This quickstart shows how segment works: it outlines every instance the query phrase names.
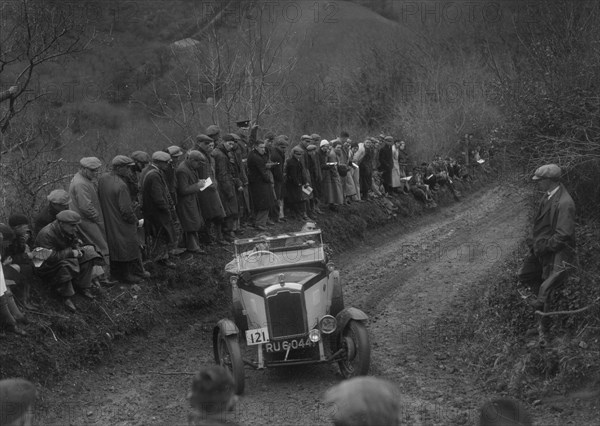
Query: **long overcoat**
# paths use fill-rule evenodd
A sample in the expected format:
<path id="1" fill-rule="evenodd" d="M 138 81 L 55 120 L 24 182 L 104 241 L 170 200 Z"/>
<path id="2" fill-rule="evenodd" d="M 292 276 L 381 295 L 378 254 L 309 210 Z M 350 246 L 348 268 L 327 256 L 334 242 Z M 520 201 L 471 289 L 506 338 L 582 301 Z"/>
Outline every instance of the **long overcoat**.
<path id="1" fill-rule="evenodd" d="M 394 165 L 393 160 L 392 145 L 385 143 L 381 148 L 378 153 L 379 163 L 379 170 L 382 174 L 382 179 L 385 185 L 392 186 L 392 172 Z"/>
<path id="2" fill-rule="evenodd" d="M 173 203 L 165 177 L 162 171 L 155 166 L 149 170 L 144 179 L 142 190 L 143 207 L 144 227 L 150 235 L 156 237 L 161 235 L 168 244 L 176 241 L 175 228 L 174 230 L 172 213 L 174 209 Z"/>
<path id="3" fill-rule="evenodd" d="M 271 169 L 273 175 L 275 196 L 278 200 L 283 199 L 282 195 L 282 191 L 284 186 L 284 176 L 285 156 L 285 152 L 277 147 L 271 150 L 270 158 L 273 163 L 279 163 L 274 165 Z"/>
<path id="4" fill-rule="evenodd" d="M 303 165 L 301 161 L 293 156 L 287 160 L 285 164 L 285 179 L 286 181 L 285 186 L 286 202 L 292 204 L 302 202 L 304 198 L 302 189 L 303 185 L 308 184 L 308 180 L 306 179 L 306 175 L 303 170 Z"/>
<path id="5" fill-rule="evenodd" d="M 93 244 L 100 253 L 104 256 L 108 255 L 109 250 L 106 239 L 105 227 L 104 220 L 98 196 L 96 183 L 88 179 L 79 172 L 74 175 L 71 181 L 69 188 L 70 202 L 69 208 L 81 215 L 81 221 L 78 227 L 83 241 L 87 244 Z"/>
<path id="6" fill-rule="evenodd" d="M 330 150 L 326 152 L 319 150 L 319 156 L 320 166 L 323 178 L 321 184 L 322 198 L 325 204 L 343 204 L 344 202 L 342 185 L 340 177 L 337 169 L 337 165 L 329 165 L 326 163 L 338 163 L 338 158 L 334 151 Z"/>
<path id="7" fill-rule="evenodd" d="M 209 177 L 213 183 L 199 194 L 201 213 L 204 220 L 208 220 L 217 219 L 225 217 L 225 212 L 218 191 L 218 183 L 215 176 L 215 159 L 208 153 L 200 148 L 198 149 L 204 156 L 204 162 L 203 160 L 197 172 L 199 179 L 207 180 Z"/>
<path id="8" fill-rule="evenodd" d="M 128 185 L 122 178 L 113 172 L 103 174 L 99 179 L 98 184 L 98 192 L 101 207 L 105 221 L 109 253 L 111 261 L 128 262 L 138 259 L 139 255 L 139 244 L 137 236 L 137 218 L 134 211 L 134 207 Z"/>
<path id="9" fill-rule="evenodd" d="M 339 164 L 345 165 L 349 169 L 345 176 L 340 176 L 342 183 L 343 193 L 345 197 L 354 196 L 357 194 L 358 190 L 354 181 L 352 172 L 354 167 L 350 165 L 349 157 L 347 152 L 343 148 L 338 152 L 337 150 L 336 152 L 338 159 Z"/>
<path id="10" fill-rule="evenodd" d="M 198 184 L 199 179 L 195 170 L 191 168 L 187 161 L 185 160 L 179 164 L 176 171 L 176 175 L 178 199 L 176 209 L 182 228 L 184 232 L 194 232 L 199 230 L 204 224 L 201 212 Z"/>
<path id="11" fill-rule="evenodd" d="M 222 205 L 225 211 L 225 216 L 234 216 L 238 214 L 238 201 L 236 192 L 235 175 L 232 169 L 233 165 L 230 161 L 230 159 L 226 149 L 222 143 L 210 153 L 214 159 L 215 175 L 218 185 L 218 190 Z"/>
<path id="12" fill-rule="evenodd" d="M 253 148 L 248 155 L 248 176 L 250 193 L 255 211 L 261 211 L 268 210 L 275 205 L 275 194 L 273 188 L 273 175 L 266 165 L 269 160 L 269 153 L 261 154 Z"/>

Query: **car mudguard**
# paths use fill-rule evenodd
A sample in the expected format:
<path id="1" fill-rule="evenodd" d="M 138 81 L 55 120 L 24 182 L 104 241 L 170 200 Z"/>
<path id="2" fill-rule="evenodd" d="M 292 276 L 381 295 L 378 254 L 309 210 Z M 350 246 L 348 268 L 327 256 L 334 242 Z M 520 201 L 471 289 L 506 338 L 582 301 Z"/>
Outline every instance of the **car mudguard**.
<path id="1" fill-rule="evenodd" d="M 339 312 L 336 316 L 337 326 L 338 326 L 337 330 L 340 331 L 344 329 L 350 320 L 354 320 L 363 322 L 368 320 L 368 316 L 361 310 L 357 308 L 352 307 L 348 307 Z"/>
<path id="2" fill-rule="evenodd" d="M 229 319 L 221 319 L 214 328 L 213 333 L 213 345 L 214 351 L 216 351 L 219 332 L 226 336 L 235 335 L 239 334 L 240 332 L 238 328 L 234 322 Z"/>

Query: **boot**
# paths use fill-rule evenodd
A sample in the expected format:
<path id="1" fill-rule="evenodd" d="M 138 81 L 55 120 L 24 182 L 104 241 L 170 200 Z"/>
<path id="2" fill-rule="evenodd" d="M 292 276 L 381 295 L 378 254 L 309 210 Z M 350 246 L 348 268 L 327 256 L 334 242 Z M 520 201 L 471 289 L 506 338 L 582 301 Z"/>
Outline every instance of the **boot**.
<path id="1" fill-rule="evenodd" d="M 18 327 L 15 319 L 11 313 L 8 305 L 8 301 L 6 295 L 2 295 L 0 298 L 0 323 L 3 329 L 14 333 L 20 335 L 26 335 L 26 332 Z"/>
<path id="2" fill-rule="evenodd" d="M 7 302 L 8 307 L 10 312 L 15 320 L 24 324 L 29 324 L 29 320 L 25 316 L 19 309 L 14 300 L 13 293 L 9 290 L 7 290 L 4 296 Z"/>

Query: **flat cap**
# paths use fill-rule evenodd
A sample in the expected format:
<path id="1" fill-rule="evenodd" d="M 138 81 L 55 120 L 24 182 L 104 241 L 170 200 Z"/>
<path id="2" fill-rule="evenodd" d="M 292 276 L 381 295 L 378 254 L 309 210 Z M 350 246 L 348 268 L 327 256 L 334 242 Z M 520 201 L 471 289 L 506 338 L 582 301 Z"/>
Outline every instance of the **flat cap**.
<path id="1" fill-rule="evenodd" d="M 310 140 L 313 138 L 309 135 L 305 135 L 307 134 L 301 136 L 301 140 Z"/>
<path id="2" fill-rule="evenodd" d="M 133 159 L 124 155 L 117 155 L 112 159 L 111 164 L 112 167 L 125 166 L 131 165 L 135 164 L 133 160 Z"/>
<path id="3" fill-rule="evenodd" d="M 225 141 L 235 141 L 235 136 L 234 138 L 233 134 L 226 134 L 222 136 L 222 140 Z"/>
<path id="4" fill-rule="evenodd" d="M 321 140 L 319 147 L 328 146 L 330 145 L 328 140 L 325 139 Z"/>
<path id="5" fill-rule="evenodd" d="M 81 217 L 77 212 L 70 210 L 67 209 L 58 213 L 56 216 L 56 219 L 64 223 L 77 224 L 81 222 Z"/>
<path id="6" fill-rule="evenodd" d="M 183 150 L 178 146 L 175 145 L 168 147 L 167 150 L 170 156 L 173 157 L 178 157 L 182 155 L 183 155 Z"/>
<path id="7" fill-rule="evenodd" d="M 561 177 L 561 169 L 558 165 L 554 164 L 547 164 L 549 165 L 544 165 L 540 167 L 536 170 L 532 179 L 534 180 L 547 179 L 559 180 Z"/>
<path id="8" fill-rule="evenodd" d="M 36 390 L 34 385 L 30 382 L 24 379 L 18 378 L 0 380 L 0 402 L 2 405 L 2 424 L 12 424 L 18 420 L 26 413 L 28 409 L 34 402 L 36 398 Z"/>
<path id="9" fill-rule="evenodd" d="M 387 136 L 383 139 L 388 142 L 393 142 L 394 140 L 395 139 L 391 136 Z"/>
<path id="10" fill-rule="evenodd" d="M 297 145 L 292 148 L 293 153 L 294 152 L 300 153 L 303 154 L 304 152 L 304 150 L 298 145 Z"/>
<path id="11" fill-rule="evenodd" d="M 196 141 L 199 142 L 213 142 L 213 139 L 208 136 L 209 135 L 204 134 L 200 134 L 196 136 Z"/>
<path id="12" fill-rule="evenodd" d="M 98 158 L 94 157 L 83 157 L 85 158 L 81 158 L 80 163 L 81 166 L 89 169 L 94 170 L 100 168 L 102 164 L 100 160 Z"/>
<path id="13" fill-rule="evenodd" d="M 271 140 L 275 138 L 275 134 L 271 131 L 270 131 L 266 133 L 264 139 L 267 140 Z"/>
<path id="14" fill-rule="evenodd" d="M 193 160 L 200 160 L 204 161 L 207 159 L 206 158 L 200 151 L 196 150 L 190 150 L 188 153 L 188 159 Z"/>
<path id="15" fill-rule="evenodd" d="M 192 380 L 192 385 L 191 402 L 192 406 L 201 407 L 210 412 L 215 408 L 221 407 L 221 404 L 227 404 L 230 400 L 234 393 L 234 382 L 232 376 L 226 368 L 218 365 L 211 365 L 206 367 L 202 367 L 196 376 Z"/>
<path id="16" fill-rule="evenodd" d="M 317 146 L 313 144 L 311 144 L 306 147 L 307 151 L 313 151 L 317 149 Z"/>
<path id="17" fill-rule="evenodd" d="M 288 136 L 284 135 L 280 135 L 275 138 L 275 144 L 287 144 L 289 140 Z"/>
<path id="18" fill-rule="evenodd" d="M 51 191 L 47 197 L 47 200 L 52 203 L 63 205 L 69 205 L 70 201 L 70 197 L 69 195 L 65 190 L 61 189 L 56 189 L 52 191 Z"/>
<path id="19" fill-rule="evenodd" d="M 167 153 L 163 151 L 157 151 L 152 154 L 152 160 L 154 161 L 158 161 L 167 162 L 171 160 L 171 156 Z"/>
<path id="20" fill-rule="evenodd" d="M 206 130 L 206 134 L 209 136 L 213 136 L 219 134 L 220 132 L 220 128 L 216 125 L 213 124 L 213 125 L 208 126 Z"/>
<path id="21" fill-rule="evenodd" d="M 29 225 L 29 221 L 27 217 L 25 215 L 21 214 L 14 214 L 9 216 L 8 221 L 8 225 L 11 227 L 16 227 L 22 225 Z"/>
<path id="22" fill-rule="evenodd" d="M 149 154 L 147 152 L 141 151 L 134 151 L 129 157 L 135 161 L 142 163 L 149 163 L 151 159 Z"/>
<path id="23" fill-rule="evenodd" d="M 320 140 L 321 138 L 321 136 L 315 133 L 316 134 L 312 134 L 311 136 L 311 140 L 312 139 L 316 141 Z"/>

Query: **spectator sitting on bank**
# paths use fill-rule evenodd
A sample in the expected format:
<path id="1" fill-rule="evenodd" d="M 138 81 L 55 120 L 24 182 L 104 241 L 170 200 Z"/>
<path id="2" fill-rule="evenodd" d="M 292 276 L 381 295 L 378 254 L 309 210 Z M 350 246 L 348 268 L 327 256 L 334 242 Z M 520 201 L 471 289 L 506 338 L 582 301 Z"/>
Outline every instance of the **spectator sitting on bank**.
<path id="1" fill-rule="evenodd" d="M 8 284 L 4 276 L 4 269 L 11 269 L 10 266 L 2 264 L 0 271 L 0 325 L 2 328 L 20 335 L 26 335 L 25 331 L 19 328 L 16 322 L 28 323 L 28 321 L 15 304 L 11 290 L 7 286 Z M 14 234 L 9 226 L 0 223 L 0 244 L 4 250 L 8 243 L 14 238 Z"/>
<path id="2" fill-rule="evenodd" d="M 235 423 L 227 420 L 227 413 L 232 411 L 237 401 L 237 397 L 234 393 L 234 382 L 228 370 L 221 366 L 215 365 L 203 367 L 193 379 L 190 393 L 188 394 L 187 398 L 191 406 L 191 409 L 188 415 L 188 425 L 192 426 L 207 425 L 217 425 L 224 424 L 235 425 Z"/>
<path id="3" fill-rule="evenodd" d="M 410 191 L 416 199 L 422 202 L 428 207 L 435 207 L 436 204 L 429 189 L 428 185 L 423 183 L 421 170 L 417 167 L 413 168 L 412 176 L 408 182 Z"/>
<path id="4" fill-rule="evenodd" d="M 523 404 L 515 400 L 507 398 L 499 398 L 487 402 L 482 406 L 478 426 L 530 426 L 533 424 L 532 419 Z"/>
<path id="5" fill-rule="evenodd" d="M 31 247 L 33 240 L 28 218 L 21 214 L 13 214 L 8 218 L 8 223 L 15 235 L 15 237 L 1 254 L 5 262 L 9 261 L 11 267 L 9 271 L 5 271 L 5 277 L 6 279 L 15 281 L 17 285 L 15 289 L 23 305 L 27 309 L 33 309 L 37 306 L 30 301 L 30 293 L 31 283 L 36 280 L 33 267 Z"/>
<path id="6" fill-rule="evenodd" d="M 41 229 L 55 220 L 58 213 L 69 208 L 70 198 L 68 192 L 62 189 L 56 189 L 51 191 L 47 197 L 48 203 L 39 213 L 34 220 L 34 235 L 37 235 Z"/>
<path id="7" fill-rule="evenodd" d="M 383 425 L 390 426 L 400 425 L 400 407 L 399 392 L 396 386 L 391 382 L 374 377 L 364 376 L 343 381 L 327 390 L 324 397 L 325 402 L 333 404 L 333 425 L 338 426 L 379 426 Z"/>
<path id="8" fill-rule="evenodd" d="M 90 246 L 82 246 L 77 234 L 77 226 L 81 220 L 79 214 L 70 210 L 65 210 L 57 214 L 56 220 L 43 228 L 36 237 L 35 246 L 46 249 L 47 256 L 36 270 L 39 276 L 55 288 L 62 297 L 64 305 L 69 311 L 74 312 L 76 308 L 72 300 L 76 288 L 86 298 L 93 299 L 94 297 L 90 291 L 93 265 L 93 260 L 101 256 Z"/>

